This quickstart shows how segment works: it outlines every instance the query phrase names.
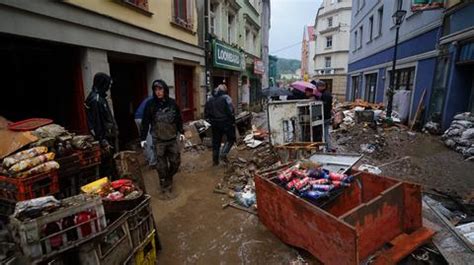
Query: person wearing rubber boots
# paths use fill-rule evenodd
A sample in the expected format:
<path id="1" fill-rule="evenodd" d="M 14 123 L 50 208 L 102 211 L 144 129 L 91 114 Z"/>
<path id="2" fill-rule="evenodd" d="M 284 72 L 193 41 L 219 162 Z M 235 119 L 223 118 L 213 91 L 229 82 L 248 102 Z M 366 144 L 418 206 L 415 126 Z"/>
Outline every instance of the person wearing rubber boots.
<path id="1" fill-rule="evenodd" d="M 147 102 L 144 112 L 141 129 L 141 145 L 143 149 L 146 144 L 146 139 L 149 129 L 151 133 L 153 148 L 155 150 L 156 168 L 160 182 L 160 199 L 170 199 L 176 197 L 176 192 L 172 190 L 173 177 L 178 171 L 180 164 L 180 150 L 178 140 L 184 141 L 184 134 L 183 125 L 180 110 L 174 99 L 169 97 L 169 89 L 166 83 L 162 80 L 156 80 L 152 82 L 153 98 Z"/>
<path id="2" fill-rule="evenodd" d="M 219 165 L 219 159 L 227 163 L 227 156 L 236 139 L 235 126 L 235 120 L 234 109 L 232 104 L 232 100 L 227 93 L 227 88 L 224 84 L 220 84 L 216 89 L 213 95 L 210 97 L 205 106 L 205 119 L 209 121 L 211 125 L 212 131 L 213 161 L 213 165 L 215 166 Z M 226 141 L 221 151 L 221 143 L 224 135 L 226 136 Z"/>

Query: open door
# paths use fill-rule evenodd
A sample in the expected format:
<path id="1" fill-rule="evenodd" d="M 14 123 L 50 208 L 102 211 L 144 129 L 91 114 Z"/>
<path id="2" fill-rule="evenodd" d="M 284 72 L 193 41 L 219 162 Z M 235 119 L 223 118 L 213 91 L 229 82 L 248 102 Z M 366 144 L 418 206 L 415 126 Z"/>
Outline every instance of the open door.
<path id="1" fill-rule="evenodd" d="M 175 81 L 176 101 L 182 113 L 182 117 L 184 122 L 194 120 L 194 114 L 195 110 L 194 103 L 193 75 L 193 67 L 180 65 L 175 65 L 174 69 L 175 73 Z"/>

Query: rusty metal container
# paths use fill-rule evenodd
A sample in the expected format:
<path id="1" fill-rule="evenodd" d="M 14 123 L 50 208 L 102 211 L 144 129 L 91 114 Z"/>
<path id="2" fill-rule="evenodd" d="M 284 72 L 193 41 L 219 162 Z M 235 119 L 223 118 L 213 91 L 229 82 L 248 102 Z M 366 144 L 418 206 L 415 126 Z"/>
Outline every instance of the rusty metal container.
<path id="1" fill-rule="evenodd" d="M 307 250 L 324 264 L 359 264 L 386 244 L 402 234 L 409 234 L 422 227 L 421 187 L 418 185 L 399 181 L 391 178 L 361 172 L 355 179 L 354 183 L 334 199 L 321 205 L 317 205 L 309 200 L 303 199 L 289 192 L 272 180 L 272 175 L 255 175 L 255 180 L 257 196 L 258 214 L 262 223 L 285 243 Z M 351 173 L 357 173 L 354 169 Z"/>

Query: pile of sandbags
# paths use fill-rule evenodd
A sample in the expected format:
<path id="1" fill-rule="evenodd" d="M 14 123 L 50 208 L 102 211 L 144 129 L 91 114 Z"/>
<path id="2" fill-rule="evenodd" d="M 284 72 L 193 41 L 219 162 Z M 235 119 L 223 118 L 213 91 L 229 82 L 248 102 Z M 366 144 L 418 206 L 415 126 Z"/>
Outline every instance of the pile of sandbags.
<path id="1" fill-rule="evenodd" d="M 469 112 L 465 112 L 467 113 L 462 113 L 455 116 L 453 121 L 448 129 L 444 133 L 442 137 L 443 140 L 446 145 L 451 148 L 464 155 L 464 157 L 469 158 L 474 156 L 474 115 Z"/>

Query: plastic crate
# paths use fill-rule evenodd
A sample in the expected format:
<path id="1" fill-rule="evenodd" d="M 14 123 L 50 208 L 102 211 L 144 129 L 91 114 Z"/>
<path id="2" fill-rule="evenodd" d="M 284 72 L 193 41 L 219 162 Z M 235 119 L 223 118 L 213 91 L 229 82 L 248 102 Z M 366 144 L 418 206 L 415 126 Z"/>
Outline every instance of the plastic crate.
<path id="1" fill-rule="evenodd" d="M 59 191 L 58 198 L 65 198 L 73 196 L 79 194 L 79 191 L 77 183 L 81 172 L 81 167 L 79 161 L 79 157 L 77 153 L 67 156 L 54 159 L 61 165 L 58 171 L 59 185 L 60 190 Z"/>
<path id="2" fill-rule="evenodd" d="M 128 220 L 128 224 L 134 248 L 138 246 L 144 242 L 154 230 L 154 220 L 152 211 L 150 203 L 151 199 L 150 195 L 146 194 L 143 200 L 140 204 L 130 211 L 130 214 Z"/>
<path id="3" fill-rule="evenodd" d="M 81 194 L 76 196 L 65 199 L 61 201 L 63 207 L 51 213 L 34 219 L 30 219 L 22 221 L 12 216 L 10 218 L 10 227 L 13 239 L 17 244 L 25 257 L 29 259 L 32 263 L 46 259 L 75 247 L 97 236 L 106 228 L 107 224 L 101 198 L 97 196 L 93 196 L 85 194 Z M 76 223 L 68 228 L 63 228 L 63 219 L 73 216 L 84 212 L 89 212 L 93 214 L 88 220 L 80 223 Z M 51 224 L 55 224 L 60 230 L 46 236 L 45 228 Z M 83 232 L 85 228 L 88 232 Z"/>
<path id="4" fill-rule="evenodd" d="M 79 163 L 82 168 L 86 167 L 90 167 L 98 165 L 101 163 L 101 152 L 100 145 L 96 144 L 89 148 L 84 150 L 80 150 L 76 151 L 76 155 L 77 154 L 79 159 Z"/>
<path id="5" fill-rule="evenodd" d="M 155 235 L 156 231 L 154 229 L 142 244 L 136 248 L 135 252 L 132 259 L 127 262 L 127 265 L 155 265 L 157 262 L 156 243 L 155 239 Z"/>
<path id="6" fill-rule="evenodd" d="M 3 199 L 13 201 L 20 201 L 32 199 L 44 196 L 56 194 L 59 190 L 58 174 L 58 170 L 51 170 L 51 171 L 30 176 L 29 177 L 19 178 L 0 176 L 0 199 Z"/>

